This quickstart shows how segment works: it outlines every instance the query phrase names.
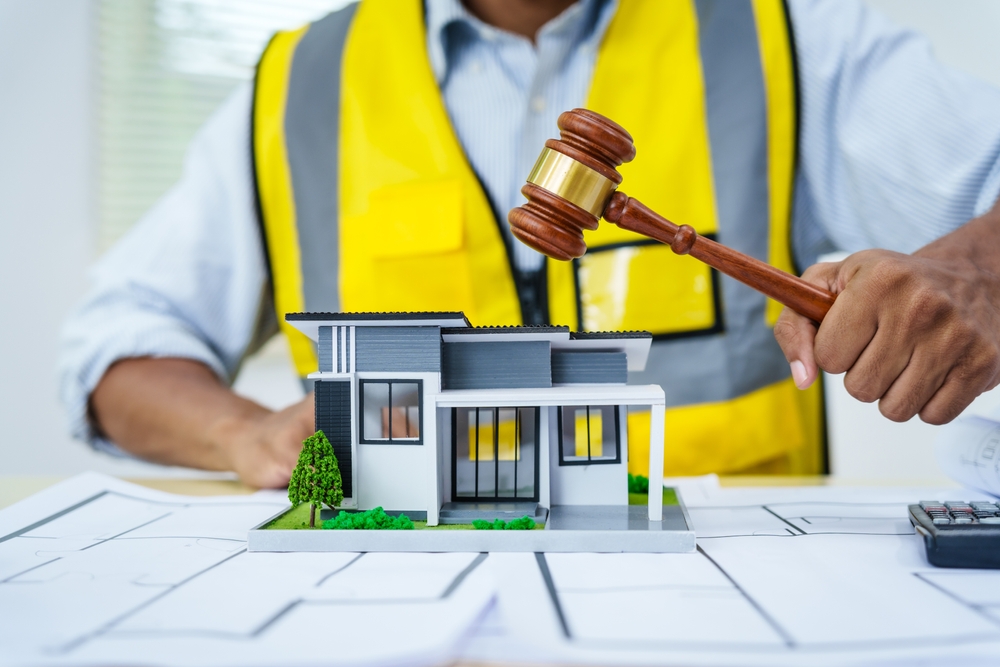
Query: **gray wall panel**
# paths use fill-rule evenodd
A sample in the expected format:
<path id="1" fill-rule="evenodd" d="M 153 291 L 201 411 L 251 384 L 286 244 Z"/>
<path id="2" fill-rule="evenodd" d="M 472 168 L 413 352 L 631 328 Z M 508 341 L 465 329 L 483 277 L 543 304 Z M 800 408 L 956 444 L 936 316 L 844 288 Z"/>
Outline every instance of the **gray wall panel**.
<path id="1" fill-rule="evenodd" d="M 398 371 L 411 372 L 439 372 L 441 368 L 441 335 L 439 327 L 358 327 L 355 332 L 356 364 L 358 372 Z"/>
<path id="2" fill-rule="evenodd" d="M 627 358 L 625 352 L 552 352 L 552 383 L 625 383 L 627 379 Z"/>
<path id="3" fill-rule="evenodd" d="M 319 336 L 317 348 L 319 367 L 319 372 L 333 372 L 333 353 L 332 346 L 333 340 L 332 331 L 333 327 L 329 326 L 319 326 Z"/>
<path id="4" fill-rule="evenodd" d="M 443 344 L 442 383 L 444 389 L 519 388 L 552 387 L 550 353 L 549 341 L 496 342 L 447 343 Z"/>

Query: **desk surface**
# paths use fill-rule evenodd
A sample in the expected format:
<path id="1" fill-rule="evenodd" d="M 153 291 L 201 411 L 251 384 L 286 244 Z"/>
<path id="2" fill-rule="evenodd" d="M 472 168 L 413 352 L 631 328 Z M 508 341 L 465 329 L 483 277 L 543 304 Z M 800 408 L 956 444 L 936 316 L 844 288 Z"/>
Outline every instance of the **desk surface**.
<path id="1" fill-rule="evenodd" d="M 827 485 L 846 486 L 930 486 L 948 486 L 954 484 L 945 479 L 923 480 L 855 480 L 826 476 L 794 476 L 770 475 L 766 476 L 732 476 L 720 478 L 720 485 L 724 487 L 781 486 L 823 486 Z M 128 481 L 150 488 L 172 493 L 195 496 L 240 495 L 252 493 L 256 490 L 237 481 L 226 480 L 174 478 L 170 479 L 148 478 L 129 478 Z M 0 508 L 7 507 L 68 477 L 62 476 L 0 475 Z"/>
<path id="2" fill-rule="evenodd" d="M 791 487 L 856 485 L 879 486 L 908 486 L 920 484 L 920 480 L 864 480 L 819 476 L 811 477 L 756 476 L 752 477 L 730 477 L 719 479 L 722 485 L 728 487 L 773 486 L 787 486 Z M 824 567 L 834 567 L 841 563 L 845 569 L 833 570 L 829 577 L 815 577 L 815 590 L 820 591 L 820 599 L 829 600 L 837 598 L 842 618 L 848 613 L 842 610 L 849 607 L 850 619 L 854 619 L 859 605 L 849 597 L 860 590 L 857 579 L 859 575 L 854 561 L 847 558 L 835 558 L 830 562 L 822 561 Z M 759 552 L 749 551 L 750 558 L 737 553 L 735 557 L 731 554 L 725 566 L 736 573 L 732 577 L 728 570 L 723 571 L 718 563 L 714 565 L 727 579 L 721 579 L 711 585 L 720 587 L 733 586 L 738 593 L 739 581 L 746 581 L 748 577 L 754 586 L 762 586 L 761 581 L 769 580 L 776 569 L 794 565 L 799 552 L 809 554 L 808 543 L 797 540 L 780 540 L 780 545 L 794 549 L 787 554 L 777 553 L 780 557 L 787 558 L 785 562 L 771 563 L 770 569 L 758 574 L 740 569 L 733 564 L 750 562 L 752 555 Z M 173 493 L 205 496 L 225 494 L 233 495 L 250 493 L 254 490 L 234 481 L 206 479 L 137 479 L 132 481 L 147 487 Z M 0 507 L 4 507 L 56 483 L 65 478 L 57 476 L 40 477 L 0 475 Z M 881 537 L 876 538 L 881 543 L 886 540 L 891 540 L 882 549 L 882 563 L 897 563 L 903 538 Z M 912 571 L 899 572 L 893 580 L 897 586 L 902 582 L 913 587 L 911 592 L 921 600 L 926 584 L 914 577 Z M 769 604 L 779 612 L 783 613 L 785 621 L 799 613 L 801 603 L 796 603 L 795 611 L 789 612 L 791 605 L 784 602 L 780 595 L 772 595 Z M 882 609 L 875 598 L 869 597 L 870 602 L 865 623 L 877 625 L 882 620 L 895 618 L 890 614 L 884 614 L 882 619 L 877 612 Z M 970 623 L 977 622 L 982 626 L 986 622 L 973 607 L 959 609 L 955 611 L 966 614 L 959 619 Z M 466 660 L 460 660 L 452 664 L 456 667 L 480 667 L 504 664 L 497 662 L 472 663 Z M 786 519 L 765 508 L 759 508 L 761 515 L 766 511 L 771 518 L 788 523 Z M 926 618 L 920 615 L 918 620 L 929 618 L 934 623 L 938 622 L 933 613 L 934 607 L 927 607 Z M 753 613 L 757 606 L 745 606 L 747 618 L 754 619 Z M 967 627 L 952 618 L 952 625 L 958 625 L 961 633 L 967 632 Z M 996 580 L 985 580 L 978 588 L 985 590 Z M 876 568 L 879 577 L 885 576 L 888 570 Z M 640 607 L 644 599 L 636 597 L 633 603 Z M 734 544 L 743 545 L 747 540 L 733 540 Z M 864 633 L 870 632 L 869 625 L 863 625 Z M 720 547 L 719 553 L 726 556 L 725 548 Z M 895 631 L 895 627 L 885 621 L 890 630 Z M 883 531 L 878 535 L 888 535 L 892 531 Z M 712 553 L 712 543 L 705 548 Z M 940 480 L 934 480 L 931 484 L 940 485 Z M 831 604 L 824 615 L 836 606 Z M 701 608 L 694 605 L 692 614 Z M 995 625 L 990 625 L 989 629 L 995 632 Z M 799 572 L 795 575 L 801 579 L 803 573 Z M 923 571 L 926 567 L 920 564 L 919 570 Z M 608 658 L 607 663 L 612 664 L 614 660 Z M 945 629 L 938 634 L 946 635 Z M 690 572 L 701 572 L 695 568 Z M 709 557 L 703 552 L 703 559 Z M 873 553 L 879 554 L 877 548 Z M 734 593 L 734 599 L 739 597 Z M 692 567 L 698 566 L 693 562 Z"/>

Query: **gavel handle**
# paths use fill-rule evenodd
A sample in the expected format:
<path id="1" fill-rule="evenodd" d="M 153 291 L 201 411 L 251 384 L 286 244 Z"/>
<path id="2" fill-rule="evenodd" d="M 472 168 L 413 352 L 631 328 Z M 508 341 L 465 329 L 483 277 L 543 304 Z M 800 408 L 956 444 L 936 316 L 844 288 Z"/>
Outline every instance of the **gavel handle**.
<path id="1" fill-rule="evenodd" d="M 670 246 L 674 252 L 681 255 L 688 254 L 777 301 L 817 323 L 821 322 L 837 298 L 834 294 L 754 258 L 698 235 L 694 229 L 687 225 L 678 226 L 622 192 L 615 192 L 604 212 L 604 218 L 624 229 L 652 238 Z"/>

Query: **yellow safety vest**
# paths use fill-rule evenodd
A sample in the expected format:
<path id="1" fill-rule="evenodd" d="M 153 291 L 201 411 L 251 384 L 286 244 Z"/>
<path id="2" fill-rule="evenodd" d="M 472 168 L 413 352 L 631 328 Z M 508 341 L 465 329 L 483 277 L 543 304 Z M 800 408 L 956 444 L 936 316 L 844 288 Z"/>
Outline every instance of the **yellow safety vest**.
<path id="1" fill-rule="evenodd" d="M 259 206 L 278 320 L 297 311 L 462 311 L 477 325 L 521 324 L 521 306 L 500 224 L 453 131 L 427 56 L 422 4 L 419 0 L 365 0 L 299 30 L 276 34 L 260 60 L 256 80 L 252 142 Z M 792 272 L 789 226 L 796 151 L 796 91 L 790 31 L 782 0 L 736 2 L 622 0 L 599 48 L 587 106 L 623 125 L 635 139 L 637 158 L 621 168 L 623 191 L 671 219 Z M 588 255 L 571 263 L 547 261 L 548 320 L 579 330 L 648 330 L 655 335 L 648 368 L 629 380 L 660 383 L 667 396 L 664 472 L 669 475 L 758 470 L 815 474 L 822 469 L 823 431 L 820 389 L 798 392 L 770 330 L 781 307 L 694 260 L 606 223 L 587 236 Z M 629 468 L 634 474 L 647 472 L 648 413 L 629 415 Z M 317 367 L 310 341 L 286 328 L 297 369 L 303 376 Z"/>

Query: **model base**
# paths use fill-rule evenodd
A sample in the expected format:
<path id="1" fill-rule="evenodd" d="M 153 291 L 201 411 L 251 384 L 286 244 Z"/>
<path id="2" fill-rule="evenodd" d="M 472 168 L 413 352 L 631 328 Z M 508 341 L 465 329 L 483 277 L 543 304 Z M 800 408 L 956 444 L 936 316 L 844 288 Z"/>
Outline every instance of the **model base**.
<path id="1" fill-rule="evenodd" d="M 518 552 L 689 552 L 695 551 L 695 534 L 683 504 L 663 506 L 663 521 L 648 521 L 646 506 L 552 506 L 543 529 L 523 530 L 428 529 L 395 531 L 369 530 L 289 530 L 264 529 L 270 520 L 251 530 L 248 537 L 248 550 L 252 552 Z"/>

